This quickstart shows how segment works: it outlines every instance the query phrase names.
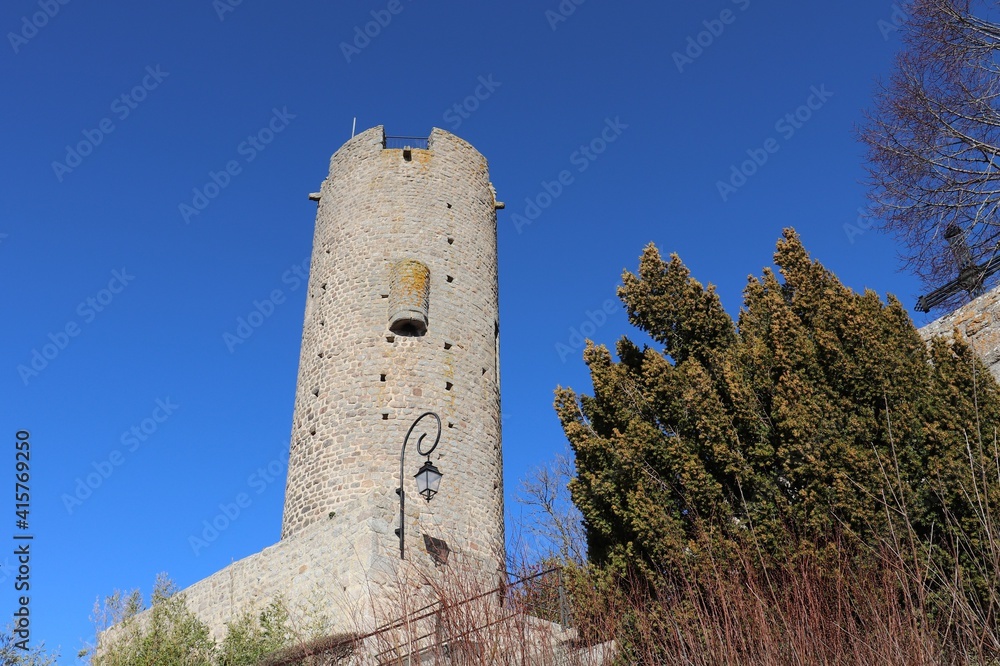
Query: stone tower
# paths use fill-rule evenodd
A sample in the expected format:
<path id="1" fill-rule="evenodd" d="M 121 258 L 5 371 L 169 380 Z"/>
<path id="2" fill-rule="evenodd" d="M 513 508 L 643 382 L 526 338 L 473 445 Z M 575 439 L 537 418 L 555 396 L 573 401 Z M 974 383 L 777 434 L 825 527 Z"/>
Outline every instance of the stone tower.
<path id="1" fill-rule="evenodd" d="M 439 494 L 428 503 L 418 496 L 413 476 L 422 462 L 414 444 L 419 432 L 437 433 L 431 419 L 425 419 L 410 438 L 404 463 L 407 558 L 428 558 L 423 536 L 445 541 L 449 552 L 502 563 L 504 550 L 502 468 L 500 438 L 496 216 L 497 202 L 484 157 L 467 142 L 437 128 L 428 139 L 401 141 L 399 148 L 387 147 L 383 127 L 375 127 L 352 138 L 333 155 L 328 177 L 314 198 L 318 203 L 295 404 L 281 539 L 293 538 L 317 523 L 338 522 L 348 529 L 351 549 L 364 560 L 399 551 L 393 530 L 398 524 L 400 452 L 405 434 L 417 416 L 428 410 L 440 415 L 443 432 L 431 459 L 444 475 Z"/>
<path id="2" fill-rule="evenodd" d="M 335 153 L 320 192 L 310 196 L 318 204 L 295 403 L 281 541 L 241 559 L 183 590 L 187 605 L 219 640 L 227 622 L 243 611 L 255 612 L 280 599 L 300 626 L 321 618 L 330 636 L 362 634 L 379 622 L 378 605 L 398 615 L 400 598 L 418 589 L 419 606 L 434 599 L 433 576 L 443 577 L 450 571 L 470 573 L 488 589 L 501 581 L 505 556 L 500 435 L 496 210 L 502 207 L 489 180 L 486 159 L 468 143 L 438 128 L 428 138 L 388 144 L 381 126 L 353 137 Z M 402 560 L 398 540 L 400 455 L 405 435 L 417 418 L 429 410 L 439 415 L 443 429 L 431 459 L 444 475 L 438 494 L 428 503 L 419 497 L 413 476 L 423 463 L 416 446 L 420 434 L 437 435 L 436 422 L 423 418 L 409 441 L 403 466 L 406 554 Z"/>

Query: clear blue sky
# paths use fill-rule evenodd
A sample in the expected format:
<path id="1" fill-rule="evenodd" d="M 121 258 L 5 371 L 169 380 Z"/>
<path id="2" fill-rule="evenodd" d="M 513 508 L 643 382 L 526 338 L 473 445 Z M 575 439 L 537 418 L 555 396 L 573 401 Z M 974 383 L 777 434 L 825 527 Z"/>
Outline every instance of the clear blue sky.
<path id="1" fill-rule="evenodd" d="M 894 10 L 889 1 L 779 3 L 745 0 L 690 3 L 587 0 L 557 22 L 558 0 L 494 3 L 421 0 L 281 3 L 186 0 L 164 3 L 9 0 L 0 11 L 4 151 L 0 163 L 0 269 L 6 293 L 0 335 L 0 431 L 7 442 L 1 457 L 0 553 L 14 552 L 14 433 L 31 432 L 31 603 L 33 638 L 61 648 L 66 665 L 93 632 L 88 618 L 95 600 L 119 588 L 150 588 L 157 572 L 166 571 L 182 588 L 278 540 L 284 487 L 280 461 L 289 437 L 305 290 L 284 274 L 309 256 L 316 205 L 306 198 L 324 180 L 330 155 L 357 129 L 384 124 L 389 134 L 426 136 L 435 125 L 453 131 L 486 154 L 504 210 L 499 213 L 505 480 L 509 513 L 517 515 L 513 494 L 527 471 L 566 448 L 551 402 L 556 385 L 590 388 L 573 328 L 609 345 L 630 328 L 617 307 L 601 326 L 583 326 L 614 294 L 623 268 L 633 269 L 646 242 L 682 256 L 698 279 L 716 284 L 729 312 L 737 313 L 746 279 L 768 263 L 782 226 L 796 226 L 809 249 L 852 288 L 896 293 L 911 308 L 921 288 L 900 267 L 892 240 L 875 232 L 846 234 L 863 203 L 862 151 L 853 134 L 878 76 L 888 73 L 899 35 L 882 33 Z M 188 540 L 240 492 L 251 492 L 253 505 L 197 555 Z M 246 341 L 229 350 L 222 337 L 276 288 L 286 297 Z M 187 223 L 179 209 L 232 160 L 239 170 Z M 11 556 L 0 555 L 0 616 L 15 609 Z M 754 154 L 763 165 L 723 197 L 717 185 Z M 81 478 L 113 468 L 79 505 L 65 506 Z M 64 345 L 37 375 L 22 376 L 36 349 Z M 344 49 L 374 16 L 386 22 L 363 48 Z M 246 142 L 272 122 L 281 129 L 267 145 Z M 566 170 L 559 196 L 538 198 Z M 689 62 L 674 58 L 703 32 Z M 579 150 L 605 134 L 613 143 L 594 142 L 593 160 Z M 277 477 L 250 476 L 273 462 Z M 518 230 L 514 215 L 537 217 Z M 535 216 L 525 199 L 548 205 Z M 122 436 L 135 426 L 145 439 Z"/>

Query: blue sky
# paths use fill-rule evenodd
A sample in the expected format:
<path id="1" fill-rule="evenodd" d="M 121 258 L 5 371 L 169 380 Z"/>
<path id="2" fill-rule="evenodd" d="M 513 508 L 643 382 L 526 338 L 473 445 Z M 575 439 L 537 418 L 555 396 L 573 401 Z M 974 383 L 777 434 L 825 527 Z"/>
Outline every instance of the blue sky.
<path id="1" fill-rule="evenodd" d="M 0 171 L 0 274 L 5 290 L 0 372 L 7 492 L 0 496 L 0 553 L 14 550 L 14 437 L 20 429 L 31 433 L 31 639 L 60 647 L 66 665 L 94 632 L 88 618 L 95 600 L 119 588 L 149 590 L 157 573 L 165 570 L 182 588 L 278 540 L 305 290 L 299 274 L 309 254 L 316 205 L 306 199 L 325 177 L 330 155 L 357 129 L 383 124 L 389 134 L 426 136 L 435 125 L 466 138 L 486 156 L 504 209 L 499 216 L 505 482 L 508 511 L 516 521 L 515 491 L 528 470 L 566 449 L 551 403 L 556 385 L 590 388 L 577 333 L 610 345 L 630 328 L 613 299 L 623 268 L 634 269 L 644 244 L 679 253 L 698 279 L 716 284 L 727 309 L 736 314 L 747 277 L 768 264 L 782 227 L 796 226 L 809 250 L 853 288 L 895 293 L 911 308 L 921 286 L 901 269 L 892 239 L 856 225 L 864 201 L 862 150 L 853 135 L 878 77 L 887 74 L 899 43 L 891 2 L 791 3 L 733 0 L 684 3 L 548 0 L 496 3 L 417 0 L 277 3 L 192 0 L 158 3 L 10 0 L 0 10 L 4 140 Z M 253 499 L 231 525 L 197 553 L 188 540 L 242 491 Z M 228 347 L 223 337 L 276 289 L 283 298 L 245 341 Z M 15 611 L 13 556 L 0 555 L 0 616 Z M 217 183 L 196 214 L 183 215 L 215 173 Z M 77 485 L 94 473 L 99 481 L 81 501 Z"/>

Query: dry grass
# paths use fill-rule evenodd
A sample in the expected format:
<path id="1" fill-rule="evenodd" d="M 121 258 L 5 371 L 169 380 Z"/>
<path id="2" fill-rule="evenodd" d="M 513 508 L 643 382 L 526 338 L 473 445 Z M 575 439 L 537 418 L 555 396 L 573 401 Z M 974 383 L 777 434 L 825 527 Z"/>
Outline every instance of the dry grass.
<path id="1" fill-rule="evenodd" d="M 764 567 L 757 561 L 739 558 L 726 564 L 681 573 L 651 590 L 637 585 L 619 584 L 615 594 L 595 595 L 590 604 L 576 604 L 577 609 L 588 607 L 596 610 L 586 617 L 586 636 L 596 641 L 609 636 L 617 639 L 623 663 L 707 665 L 711 664 L 774 665 L 921 665 L 997 663 L 999 653 L 982 640 L 984 634 L 995 634 L 996 626 L 981 621 L 976 627 L 954 623 L 958 610 L 970 611 L 962 595 L 956 594 L 949 600 L 954 608 L 930 608 L 901 563 L 888 560 L 860 566 L 856 559 L 836 550 L 822 557 L 804 556 L 793 563 Z"/>
<path id="2" fill-rule="evenodd" d="M 458 568 L 425 580 L 428 594 L 440 604 L 407 615 L 408 620 L 358 646 L 355 663 L 407 664 L 406 655 L 421 654 L 426 664 L 486 664 L 586 666 L 620 664 L 739 665 L 743 666 L 1000 665 L 1000 531 L 994 519 L 1000 485 L 1000 453 L 996 444 L 984 447 L 968 444 L 969 487 L 960 489 L 966 506 L 975 506 L 973 524 L 950 520 L 930 542 L 917 536 L 900 493 L 890 491 L 898 480 L 891 461 L 886 463 L 884 508 L 893 528 L 878 543 L 865 545 L 846 537 L 794 547 L 797 537 L 789 528 L 787 552 L 801 553 L 787 560 L 760 551 L 749 537 L 742 547 L 717 548 L 702 543 L 691 565 L 652 577 L 614 574 L 594 567 L 565 562 L 563 593 L 553 573 L 533 578 L 505 589 L 495 589 Z M 555 553 L 568 552 L 562 543 Z"/>

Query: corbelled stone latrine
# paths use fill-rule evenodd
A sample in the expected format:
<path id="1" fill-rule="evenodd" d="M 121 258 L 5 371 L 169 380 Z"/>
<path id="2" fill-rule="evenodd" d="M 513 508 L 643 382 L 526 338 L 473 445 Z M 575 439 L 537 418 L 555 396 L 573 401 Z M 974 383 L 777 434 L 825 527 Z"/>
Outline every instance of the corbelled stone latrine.
<path id="1" fill-rule="evenodd" d="M 183 590 L 189 607 L 221 638 L 225 622 L 244 610 L 261 608 L 280 596 L 297 617 L 324 615 L 332 621 L 331 631 L 359 632 L 372 623 L 373 598 L 399 584 L 402 566 L 430 575 L 457 562 L 499 582 L 504 560 L 502 468 L 500 433 L 496 211 L 499 205 L 489 178 L 486 159 L 466 141 L 435 128 L 428 139 L 403 141 L 398 148 L 388 147 L 382 126 L 353 137 L 332 157 L 329 175 L 313 198 L 318 203 L 295 404 L 281 541 Z M 413 476 L 423 462 L 415 443 L 422 433 L 432 442 L 438 431 L 434 419 L 423 419 L 409 440 L 404 467 L 406 560 L 400 558 L 398 527 L 400 454 L 405 435 L 416 418 L 428 410 L 440 415 L 442 435 L 431 459 L 443 474 L 440 493 L 428 502 L 419 497 Z"/>

